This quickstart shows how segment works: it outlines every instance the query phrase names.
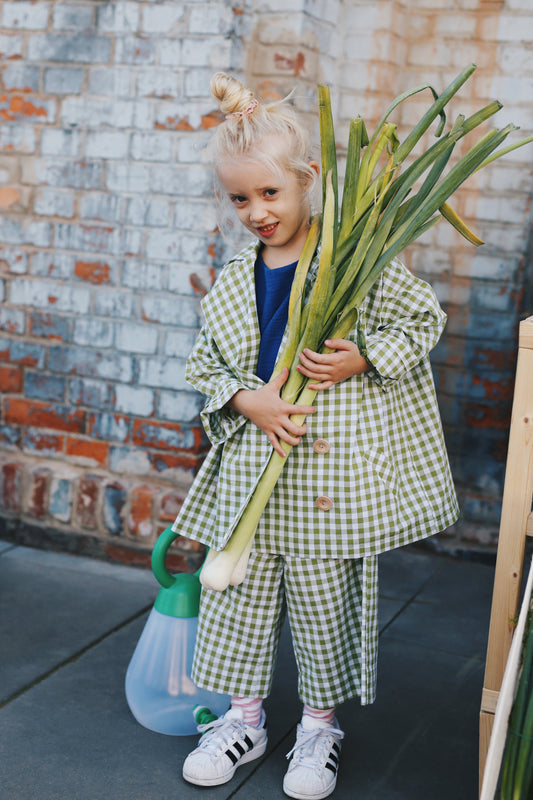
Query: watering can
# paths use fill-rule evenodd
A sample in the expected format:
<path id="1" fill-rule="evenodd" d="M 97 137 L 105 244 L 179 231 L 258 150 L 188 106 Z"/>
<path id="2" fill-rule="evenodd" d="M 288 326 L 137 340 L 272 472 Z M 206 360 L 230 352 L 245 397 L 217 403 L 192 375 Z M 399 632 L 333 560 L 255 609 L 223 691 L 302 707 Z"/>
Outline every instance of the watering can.
<path id="1" fill-rule="evenodd" d="M 171 735 L 190 735 L 197 732 L 197 722 L 193 713 L 196 706 L 208 707 L 214 715 L 221 715 L 229 708 L 230 700 L 228 696 L 215 693 L 196 687 L 191 678 L 192 662 L 197 626 L 201 588 L 199 578 L 200 570 L 193 574 L 186 573 L 170 574 L 165 565 L 167 550 L 178 535 L 169 527 L 159 536 L 152 553 L 152 570 L 161 587 L 126 672 L 125 685 L 126 698 L 131 712 L 140 724 L 155 732 Z"/>

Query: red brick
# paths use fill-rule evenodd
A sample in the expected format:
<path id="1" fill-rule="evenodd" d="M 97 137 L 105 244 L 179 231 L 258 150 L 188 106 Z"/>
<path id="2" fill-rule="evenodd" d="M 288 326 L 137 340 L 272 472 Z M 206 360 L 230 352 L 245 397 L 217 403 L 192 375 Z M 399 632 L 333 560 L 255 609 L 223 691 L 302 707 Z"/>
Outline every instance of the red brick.
<path id="1" fill-rule="evenodd" d="M 91 262 L 77 261 L 75 264 L 75 275 L 82 280 L 95 284 L 110 283 L 110 267 L 107 263 L 99 261 L 95 262 Z"/>
<path id="2" fill-rule="evenodd" d="M 153 518 L 154 510 L 154 500 L 158 490 L 154 487 L 150 486 L 141 486 L 133 489 L 130 498 L 130 513 L 128 523 L 130 532 L 135 536 L 139 536 L 145 538 L 151 537 L 154 532 Z"/>
<path id="3" fill-rule="evenodd" d="M 99 477 L 90 475 L 81 478 L 78 489 L 76 505 L 76 515 L 79 523 L 82 527 L 92 529 L 96 528 L 99 493 L 101 482 Z"/>
<path id="4" fill-rule="evenodd" d="M 165 521 L 174 521 L 183 503 L 183 498 L 175 493 L 169 493 L 162 496 L 159 519 Z"/>
<path id="5" fill-rule="evenodd" d="M 22 388 L 22 372 L 18 367 L 4 366 L 0 365 L 0 392 L 5 393 L 11 392 L 16 393 L 20 392 Z"/>
<path id="6" fill-rule="evenodd" d="M 1 468 L 2 484 L 1 482 L 2 494 L 0 499 L 3 509 L 10 512 L 18 512 L 20 509 L 20 499 L 23 465 L 20 463 L 15 462 L 13 463 L 4 463 Z"/>
<path id="7" fill-rule="evenodd" d="M 33 471 L 30 476 L 30 484 L 27 499 L 27 512 L 34 517 L 42 518 L 46 515 L 47 507 L 47 490 L 49 478 L 51 474 L 51 470 L 44 468 L 40 468 Z"/>
<path id="8" fill-rule="evenodd" d="M 50 453 L 62 453 L 64 445 L 64 437 L 60 435 L 42 433 L 41 431 L 33 429 L 27 431 L 24 437 L 24 445 L 25 449 Z"/>
<path id="9" fill-rule="evenodd" d="M 5 402 L 5 422 L 9 424 L 24 425 L 40 428 L 48 428 L 79 433 L 83 433 L 85 418 L 85 412 L 80 409 L 72 410 L 68 407 L 56 406 L 46 403 L 34 402 L 23 399 L 10 398 Z"/>
<path id="10" fill-rule="evenodd" d="M 94 460 L 101 465 L 105 465 L 107 461 L 109 447 L 107 443 L 93 440 L 83 439 L 79 439 L 75 437 L 68 437 L 66 447 L 66 455 L 71 456 Z"/>

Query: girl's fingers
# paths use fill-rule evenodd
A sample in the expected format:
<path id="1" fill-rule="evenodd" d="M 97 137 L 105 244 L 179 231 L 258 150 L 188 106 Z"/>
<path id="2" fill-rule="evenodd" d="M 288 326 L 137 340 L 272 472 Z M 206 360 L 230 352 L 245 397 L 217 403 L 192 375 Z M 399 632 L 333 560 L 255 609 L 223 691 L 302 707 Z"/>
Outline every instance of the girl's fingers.
<path id="1" fill-rule="evenodd" d="M 319 391 L 331 388 L 334 385 L 334 381 L 330 380 L 326 380 L 321 382 L 317 384 L 309 384 L 308 387 L 309 388 L 314 391 Z"/>

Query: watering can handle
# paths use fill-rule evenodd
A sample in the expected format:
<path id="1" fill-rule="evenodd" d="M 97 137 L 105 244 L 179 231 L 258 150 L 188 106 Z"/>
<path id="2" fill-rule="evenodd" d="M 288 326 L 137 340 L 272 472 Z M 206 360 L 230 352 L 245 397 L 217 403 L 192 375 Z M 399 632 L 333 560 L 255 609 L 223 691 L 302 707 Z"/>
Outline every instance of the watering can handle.
<path id="1" fill-rule="evenodd" d="M 152 570 L 159 583 L 165 588 L 171 588 L 175 582 L 175 578 L 167 569 L 165 565 L 166 554 L 170 546 L 180 534 L 172 529 L 171 525 L 161 533 L 156 542 L 153 549 L 151 559 Z M 194 574 L 198 576 L 201 570 L 201 568 Z"/>

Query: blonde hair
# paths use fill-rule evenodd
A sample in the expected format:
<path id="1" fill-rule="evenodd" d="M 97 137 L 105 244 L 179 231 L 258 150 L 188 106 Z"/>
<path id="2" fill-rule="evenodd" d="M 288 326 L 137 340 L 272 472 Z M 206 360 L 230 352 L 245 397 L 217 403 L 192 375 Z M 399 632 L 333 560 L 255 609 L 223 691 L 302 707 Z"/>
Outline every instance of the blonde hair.
<path id="1" fill-rule="evenodd" d="M 215 171 L 220 164 L 228 159 L 249 155 L 265 162 L 273 169 L 288 168 L 306 185 L 314 181 L 316 174 L 309 164 L 311 159 L 309 135 L 289 102 L 290 95 L 283 100 L 266 104 L 257 101 L 252 91 L 245 88 L 239 80 L 222 72 L 218 72 L 213 75 L 210 85 L 211 91 L 226 119 L 215 129 L 210 148 Z M 281 163 L 275 163 L 268 154 L 261 152 L 259 145 L 264 138 L 271 135 L 282 136 L 287 143 L 286 156 Z"/>

